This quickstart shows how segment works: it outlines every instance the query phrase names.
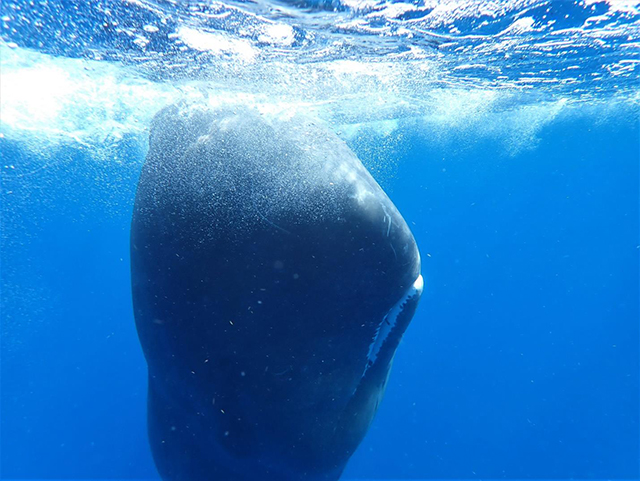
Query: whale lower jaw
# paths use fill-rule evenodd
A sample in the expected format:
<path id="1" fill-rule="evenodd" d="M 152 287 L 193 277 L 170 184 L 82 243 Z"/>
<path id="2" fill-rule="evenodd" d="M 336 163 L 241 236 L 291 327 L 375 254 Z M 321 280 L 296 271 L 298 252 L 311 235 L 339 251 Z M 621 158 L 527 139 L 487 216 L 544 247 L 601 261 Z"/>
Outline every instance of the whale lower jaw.
<path id="1" fill-rule="evenodd" d="M 418 275 L 416 279 L 400 299 L 388 312 L 383 318 L 376 331 L 375 337 L 369 348 L 366 363 L 362 377 L 364 377 L 369 369 L 377 361 L 380 350 L 396 327 L 400 316 L 411 300 L 419 298 L 424 288 L 424 281 L 422 275 Z M 402 337 L 403 331 L 399 337 Z"/>

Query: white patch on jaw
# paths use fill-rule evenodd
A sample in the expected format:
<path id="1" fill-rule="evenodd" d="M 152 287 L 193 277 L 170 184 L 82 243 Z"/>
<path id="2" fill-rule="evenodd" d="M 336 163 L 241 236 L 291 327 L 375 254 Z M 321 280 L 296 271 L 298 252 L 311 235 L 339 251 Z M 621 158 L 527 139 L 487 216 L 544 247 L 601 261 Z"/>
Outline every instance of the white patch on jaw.
<path id="1" fill-rule="evenodd" d="M 362 376 L 364 377 L 367 371 L 376 361 L 381 348 L 396 324 L 399 317 L 406 306 L 408 300 L 417 295 L 419 296 L 422 292 L 424 285 L 423 277 L 420 274 L 402 297 L 389 311 L 384 317 L 377 330 L 372 343 L 369 348 L 366 365 Z"/>

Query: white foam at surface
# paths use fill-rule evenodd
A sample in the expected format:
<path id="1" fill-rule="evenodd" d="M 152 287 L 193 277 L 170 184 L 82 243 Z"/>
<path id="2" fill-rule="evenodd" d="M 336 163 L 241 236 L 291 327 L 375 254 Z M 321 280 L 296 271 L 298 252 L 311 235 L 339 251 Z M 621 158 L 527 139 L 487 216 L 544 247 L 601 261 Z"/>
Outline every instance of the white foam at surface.
<path id="1" fill-rule="evenodd" d="M 276 45 L 289 46 L 294 42 L 295 38 L 293 28 L 286 24 L 278 23 L 275 23 L 264 26 L 262 34 L 257 38 L 262 42 L 269 43 Z"/>
<path id="2" fill-rule="evenodd" d="M 453 132 L 464 132 L 470 136 L 489 137 L 501 140 L 507 152 L 515 154 L 525 149 L 535 147 L 538 131 L 562 114 L 566 115 L 575 103 L 571 98 L 526 98 L 517 90 L 453 86 L 432 88 L 416 94 L 393 63 L 381 63 L 371 68 L 362 62 L 344 61 L 308 66 L 280 63 L 258 66 L 262 77 L 248 77 L 231 86 L 212 82 L 155 82 L 137 75 L 135 69 L 111 62 L 56 57 L 0 43 L 2 94 L 0 98 L 0 126 L 5 137 L 19 141 L 36 151 L 65 142 L 100 148 L 131 134 L 145 140 L 151 118 L 159 109 L 181 98 L 189 98 L 213 105 L 243 103 L 273 115 L 292 115 L 297 112 L 320 117 L 341 132 L 344 139 L 359 135 L 365 129 L 383 138 L 392 135 L 403 126 L 403 119 L 412 119 L 414 130 L 427 132 L 434 143 Z M 618 106 L 637 105 L 640 98 L 637 92 L 634 97 L 628 95 L 592 106 L 594 116 L 598 117 L 601 110 L 611 112 Z M 637 62 L 623 62 L 616 68 L 625 69 Z"/>
<path id="3" fill-rule="evenodd" d="M 231 54 L 246 62 L 252 62 L 258 54 L 249 42 L 245 40 L 231 39 L 221 34 L 203 31 L 188 27 L 180 27 L 176 33 L 177 37 L 189 46 L 197 50 L 206 51 L 219 55 L 224 54 Z"/>
<path id="4" fill-rule="evenodd" d="M 131 76 L 127 77 L 122 67 L 104 62 L 95 62 L 53 57 L 19 49 L 11 49 L 1 45 L 0 50 L 2 73 L 2 94 L 0 98 L 1 123 L 2 133 L 6 137 L 37 144 L 54 144 L 71 141 L 81 144 L 99 144 L 109 140 L 117 141 L 127 134 L 134 134 L 146 131 L 151 117 L 159 108 L 173 99 L 176 93 L 165 86 Z"/>

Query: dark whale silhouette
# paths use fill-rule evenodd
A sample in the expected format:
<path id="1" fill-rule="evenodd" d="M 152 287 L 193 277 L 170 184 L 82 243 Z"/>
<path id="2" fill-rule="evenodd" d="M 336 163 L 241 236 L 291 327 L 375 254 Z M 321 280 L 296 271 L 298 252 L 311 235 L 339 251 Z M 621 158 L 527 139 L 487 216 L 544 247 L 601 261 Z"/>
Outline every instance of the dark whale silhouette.
<path id="1" fill-rule="evenodd" d="M 418 303 L 422 288 L 419 253 L 414 238 L 399 212 L 349 148 L 333 133 L 309 119 L 265 116 L 249 108 L 216 110 L 185 103 L 163 109 L 152 121 L 149 152 L 139 180 L 131 229 L 132 288 L 136 325 L 149 368 L 148 417 L 149 438 L 158 471 L 165 481 L 336 481 L 367 430 L 383 396 L 393 356 Z"/>

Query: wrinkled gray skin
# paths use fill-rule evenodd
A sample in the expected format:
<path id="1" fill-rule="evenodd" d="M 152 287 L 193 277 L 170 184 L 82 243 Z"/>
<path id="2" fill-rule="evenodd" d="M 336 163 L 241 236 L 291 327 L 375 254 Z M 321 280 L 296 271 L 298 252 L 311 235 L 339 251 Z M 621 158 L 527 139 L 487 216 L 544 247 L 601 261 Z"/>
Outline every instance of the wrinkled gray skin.
<path id="1" fill-rule="evenodd" d="M 336 135 L 306 119 L 277 120 L 248 109 L 212 111 L 185 103 L 162 110 L 152 121 L 149 152 L 139 180 L 131 231 L 132 287 L 136 324 L 149 369 L 148 419 L 150 443 L 158 470 L 165 481 L 336 481 L 367 430 L 382 398 L 394 352 L 415 310 L 420 294 L 420 260 L 414 238 L 399 212 L 349 148 Z"/>

